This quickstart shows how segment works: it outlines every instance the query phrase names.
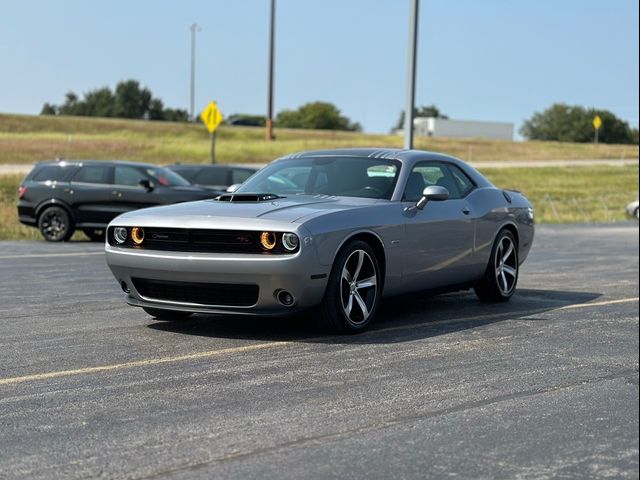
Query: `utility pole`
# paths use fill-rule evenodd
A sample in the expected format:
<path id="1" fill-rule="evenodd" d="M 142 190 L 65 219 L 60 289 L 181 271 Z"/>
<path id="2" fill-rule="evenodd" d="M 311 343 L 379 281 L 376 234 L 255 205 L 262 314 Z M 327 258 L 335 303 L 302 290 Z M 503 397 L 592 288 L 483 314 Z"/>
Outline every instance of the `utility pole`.
<path id="1" fill-rule="evenodd" d="M 191 67 L 190 90 L 190 111 L 189 113 L 191 122 L 195 120 L 194 112 L 195 110 L 195 61 L 196 39 L 196 32 L 202 31 L 200 27 L 197 23 L 193 23 L 189 28 L 191 31 Z"/>
<path id="2" fill-rule="evenodd" d="M 405 112 L 404 137 L 404 149 L 413 149 L 414 117 L 415 91 L 416 65 L 417 35 L 419 6 L 419 0 L 409 0 L 410 4 L 410 10 L 409 35 L 407 93 L 406 99 Z"/>
<path id="3" fill-rule="evenodd" d="M 273 91 L 274 69 L 274 46 L 275 24 L 275 0 L 270 0 L 270 22 L 269 45 L 269 57 L 268 80 L 268 99 L 266 125 L 266 140 L 269 142 L 274 140 L 273 129 Z"/>

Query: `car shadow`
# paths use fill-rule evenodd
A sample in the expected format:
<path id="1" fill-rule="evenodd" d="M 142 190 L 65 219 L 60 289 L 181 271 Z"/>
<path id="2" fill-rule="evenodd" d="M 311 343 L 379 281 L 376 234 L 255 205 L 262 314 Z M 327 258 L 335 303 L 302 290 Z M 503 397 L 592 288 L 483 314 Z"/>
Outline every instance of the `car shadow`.
<path id="1" fill-rule="evenodd" d="M 413 294 L 384 299 L 375 321 L 365 332 L 355 335 L 337 335 L 324 332 L 313 319 L 313 312 L 289 317 L 250 317 L 235 315 L 194 315 L 187 320 L 151 323 L 148 328 L 169 333 L 220 338 L 268 341 L 289 341 L 334 344 L 373 344 L 406 342 L 480 327 L 507 320 L 525 319 L 529 321 L 537 321 L 536 315 L 556 309 L 589 302 L 602 295 L 598 293 L 533 289 L 519 289 L 510 302 L 496 304 L 480 303 L 472 293 L 456 293 L 431 296 Z"/>

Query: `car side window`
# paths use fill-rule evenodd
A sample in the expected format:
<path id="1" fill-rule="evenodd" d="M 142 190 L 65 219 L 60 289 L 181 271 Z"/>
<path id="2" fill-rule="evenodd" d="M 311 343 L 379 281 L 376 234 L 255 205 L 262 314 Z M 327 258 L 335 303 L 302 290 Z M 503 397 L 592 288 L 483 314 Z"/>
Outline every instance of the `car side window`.
<path id="1" fill-rule="evenodd" d="M 458 167 L 454 165 L 449 165 L 448 167 L 462 197 L 464 197 L 470 193 L 475 187 L 475 185 L 471 179 Z"/>
<path id="2" fill-rule="evenodd" d="M 461 198 L 461 194 L 453 176 L 445 164 L 432 162 L 427 163 L 419 163 L 414 166 L 408 178 L 403 197 L 403 201 L 417 202 L 421 197 L 425 187 L 432 186 L 444 186 L 449 192 L 449 197 L 452 199 Z"/>
<path id="3" fill-rule="evenodd" d="M 104 184 L 111 184 L 111 167 L 107 166 L 93 165 L 83 165 L 73 177 L 72 182 L 81 183 Z"/>
<path id="4" fill-rule="evenodd" d="M 222 186 L 227 185 L 228 168 L 205 168 L 200 172 L 198 174 L 193 181 L 193 183 L 205 185 L 217 185 Z"/>
<path id="5" fill-rule="evenodd" d="M 232 179 L 231 183 L 234 184 L 242 183 L 250 177 L 254 172 L 250 170 L 240 169 L 232 169 Z"/>
<path id="6" fill-rule="evenodd" d="M 136 168 L 129 166 L 115 166 L 115 178 L 114 182 L 116 185 L 127 186 L 131 186 L 140 187 L 139 182 L 142 180 L 147 180 L 148 178 L 143 172 Z"/>

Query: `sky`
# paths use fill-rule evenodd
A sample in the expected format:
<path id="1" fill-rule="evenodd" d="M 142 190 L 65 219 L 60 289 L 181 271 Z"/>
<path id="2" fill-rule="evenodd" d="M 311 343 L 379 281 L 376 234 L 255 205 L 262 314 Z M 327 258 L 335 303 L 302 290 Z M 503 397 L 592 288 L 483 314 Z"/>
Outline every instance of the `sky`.
<path id="1" fill-rule="evenodd" d="M 0 112 L 37 114 L 45 102 L 61 104 L 67 91 L 81 93 L 133 77 L 151 89 L 168 107 L 189 109 L 190 25 L 195 21 L 203 29 L 197 34 L 196 65 L 196 110 L 215 98 L 224 114 L 241 113 L 265 114 L 267 90 L 269 0 L 94 1 L 78 0 L 0 0 Z M 638 0 L 421 0 L 418 31 L 416 105 L 434 105 L 453 119 L 514 122 L 518 129 L 526 118 L 556 102 L 608 109 L 638 128 L 639 55 Z M 406 96 L 409 0 L 277 0 L 275 70 L 275 111 L 294 109 L 307 102 L 319 100 L 333 102 L 345 115 L 362 124 L 366 132 L 389 132 L 403 108 Z"/>

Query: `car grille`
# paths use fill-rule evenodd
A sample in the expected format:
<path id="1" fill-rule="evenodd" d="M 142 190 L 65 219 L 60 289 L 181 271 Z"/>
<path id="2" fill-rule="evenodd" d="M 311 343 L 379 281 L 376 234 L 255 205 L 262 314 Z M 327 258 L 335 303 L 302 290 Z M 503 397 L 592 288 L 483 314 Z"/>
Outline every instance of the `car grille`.
<path id="1" fill-rule="evenodd" d="M 258 302 L 259 289 L 257 285 L 240 284 L 185 282 L 132 278 L 133 284 L 140 295 L 146 298 L 165 301 L 215 306 L 249 307 L 254 305 Z"/>

